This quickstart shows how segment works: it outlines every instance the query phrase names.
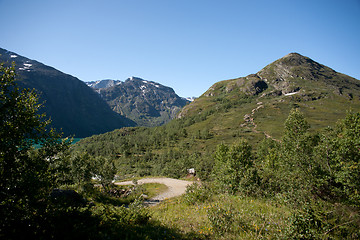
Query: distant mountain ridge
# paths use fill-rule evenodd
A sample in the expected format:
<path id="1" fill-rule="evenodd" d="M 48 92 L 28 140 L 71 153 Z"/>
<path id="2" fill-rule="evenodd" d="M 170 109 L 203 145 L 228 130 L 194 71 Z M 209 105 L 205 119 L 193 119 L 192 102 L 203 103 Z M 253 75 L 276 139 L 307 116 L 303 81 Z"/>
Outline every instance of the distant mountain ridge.
<path id="1" fill-rule="evenodd" d="M 88 86 L 94 89 L 99 89 L 111 87 L 122 83 L 122 81 L 118 80 L 104 79 L 106 80 L 101 80 L 95 81 L 85 82 Z"/>
<path id="2" fill-rule="evenodd" d="M 134 122 L 112 111 L 104 100 L 83 82 L 75 77 L 64 73 L 54 68 L 22 56 L 16 53 L 0 48 L 0 61 L 8 65 L 15 61 L 16 67 L 16 71 L 19 80 L 18 83 L 20 87 L 25 88 L 36 89 L 40 97 L 40 102 L 44 102 L 44 108 L 41 110 L 46 113 L 52 120 L 51 126 L 63 132 L 65 136 L 74 135 L 77 137 L 85 137 L 110 131 L 119 128 L 127 126 L 135 126 Z"/>
<path id="3" fill-rule="evenodd" d="M 93 88 L 108 103 L 112 110 L 134 121 L 140 126 L 158 126 L 166 123 L 175 118 L 177 114 L 186 104 L 190 102 L 189 100 L 179 97 L 172 88 L 164 86 L 156 82 L 146 80 L 136 77 L 130 77 L 123 82 L 118 80 L 106 80 L 87 82 L 87 85 Z"/>

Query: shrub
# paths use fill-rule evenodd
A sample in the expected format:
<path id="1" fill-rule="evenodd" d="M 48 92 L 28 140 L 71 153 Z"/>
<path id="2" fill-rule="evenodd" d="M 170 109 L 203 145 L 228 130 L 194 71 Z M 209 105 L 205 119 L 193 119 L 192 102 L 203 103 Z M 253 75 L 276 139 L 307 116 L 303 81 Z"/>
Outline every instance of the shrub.
<path id="1" fill-rule="evenodd" d="M 186 187 L 186 194 L 184 195 L 184 199 L 187 204 L 194 204 L 204 202 L 210 199 L 212 195 L 212 193 L 211 189 L 207 184 L 203 184 L 201 185 L 195 182 L 194 183 Z"/>
<path id="2" fill-rule="evenodd" d="M 252 148 L 246 140 L 241 140 L 240 142 L 229 147 L 223 144 L 219 145 L 214 155 L 215 161 L 215 165 L 213 171 L 213 176 L 218 189 L 221 192 L 226 192 L 232 194 L 237 192 L 241 192 L 246 195 L 249 195 L 256 192 L 257 187 L 259 182 L 259 178 L 257 174 L 257 170 L 253 167 L 254 163 L 254 160 L 251 152 Z"/>

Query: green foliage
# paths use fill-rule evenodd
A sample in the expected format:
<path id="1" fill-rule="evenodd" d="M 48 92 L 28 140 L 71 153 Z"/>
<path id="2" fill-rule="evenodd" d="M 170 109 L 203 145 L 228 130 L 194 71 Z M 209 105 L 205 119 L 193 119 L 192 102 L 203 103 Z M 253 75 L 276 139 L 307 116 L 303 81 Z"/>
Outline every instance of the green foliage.
<path id="1" fill-rule="evenodd" d="M 94 167 L 91 163 L 91 157 L 87 154 L 73 154 L 70 156 L 70 160 L 68 166 L 69 170 L 67 174 L 67 179 L 71 179 L 71 183 L 78 185 L 81 189 L 82 188 L 89 184 L 93 175 Z"/>
<path id="2" fill-rule="evenodd" d="M 317 144 L 317 138 L 308 134 L 309 125 L 299 110 L 292 110 L 290 113 L 288 118 L 285 123 L 285 131 L 279 154 L 277 153 L 279 157 L 279 165 L 278 169 L 281 182 L 279 186 L 281 192 L 286 193 L 286 194 L 290 201 L 301 202 L 305 198 L 309 196 L 308 192 L 312 190 L 314 179 L 313 171 L 314 167 L 314 160 L 312 156 L 313 149 Z"/>
<path id="3" fill-rule="evenodd" d="M 300 207 L 295 210 L 287 220 L 288 227 L 284 233 L 284 237 L 294 239 L 358 239 L 360 235 L 359 225 L 360 223 L 360 219 L 358 213 L 359 210 L 342 204 L 333 204 L 321 201 L 310 201 L 305 203 Z"/>
<path id="4" fill-rule="evenodd" d="M 131 203 L 127 209 L 125 206 L 116 207 L 109 205 L 105 205 L 101 204 L 95 207 L 92 213 L 102 218 L 100 220 L 112 225 L 121 225 L 144 224 L 148 222 L 150 216 L 146 208 L 144 208 L 141 202 L 136 201 Z"/>
<path id="5" fill-rule="evenodd" d="M 253 159 L 251 151 L 251 147 L 246 140 L 241 140 L 240 142 L 231 146 L 230 148 L 223 144 L 219 145 L 214 155 L 215 161 L 214 169 L 213 173 L 215 181 L 221 191 L 224 191 L 230 193 L 234 193 L 240 191 L 245 194 L 250 194 L 252 189 L 257 183 L 257 173 L 253 166 Z"/>
<path id="6" fill-rule="evenodd" d="M 114 180 L 115 176 L 117 172 L 114 161 L 108 158 L 103 157 L 99 156 L 92 161 L 92 164 L 94 164 L 93 173 L 95 177 L 99 179 L 100 183 L 105 190 L 109 190 L 110 186 Z"/>
<path id="7" fill-rule="evenodd" d="M 194 182 L 193 184 L 187 186 L 185 195 L 184 196 L 184 200 L 187 204 L 191 205 L 192 204 L 202 203 L 206 201 L 211 199 L 213 192 L 212 188 L 206 184 L 204 183 L 201 185 L 197 184 L 199 183 Z"/>
<path id="8" fill-rule="evenodd" d="M 226 208 L 222 207 L 219 203 L 219 205 L 214 205 L 210 208 L 208 209 L 207 214 L 209 220 L 215 234 L 217 235 L 221 235 L 231 231 L 234 231 L 233 225 L 235 218 L 236 213 L 230 208 L 232 207 L 228 206 Z M 244 226 L 239 226 L 242 227 Z"/>
<path id="9" fill-rule="evenodd" d="M 315 212 L 313 208 L 307 202 L 302 208 L 294 213 L 289 219 L 290 223 L 290 227 L 286 233 L 287 237 L 294 239 L 320 239 L 322 234 L 320 234 L 327 231 L 327 230 L 322 221 L 318 215 L 319 213 Z"/>
<path id="10" fill-rule="evenodd" d="M 28 234 L 33 235 L 40 234 L 43 230 L 43 219 L 52 208 L 48 196 L 58 182 L 57 177 L 61 169 L 58 163 L 62 161 L 62 153 L 69 145 L 68 141 L 59 141 L 60 136 L 51 130 L 47 132 L 46 127 L 49 122 L 44 120 L 44 116 L 37 113 L 41 105 L 37 101 L 37 96 L 33 91 L 25 90 L 20 91 L 15 84 L 15 77 L 14 66 L 10 67 L 4 67 L 1 63 L 0 68 L 0 123 L 0 212 L 1 216 L 0 225 L 0 236 L 11 238 Z M 31 147 L 35 144 L 42 144 L 41 148 L 36 150 Z"/>
<path id="11" fill-rule="evenodd" d="M 143 225 L 148 228 L 139 232 L 143 233 L 149 230 L 151 235 L 156 235 L 154 230 L 162 227 L 148 224 L 149 216 L 148 212 L 136 201 L 127 208 L 123 207 L 113 207 L 109 205 L 86 204 L 86 201 L 82 199 L 82 205 L 74 205 L 71 200 L 64 202 L 55 201 L 51 195 L 53 189 L 65 184 L 67 189 L 72 184 L 83 186 L 90 182 L 91 176 L 95 173 L 101 177 L 103 185 L 108 184 L 109 179 L 113 179 L 114 171 L 112 162 L 102 158 L 97 158 L 95 163 L 88 154 L 71 155 L 67 152 L 70 142 L 66 139 L 59 142 L 60 136 L 51 130 L 45 130 L 48 122 L 43 120 L 44 116 L 36 113 L 41 106 L 37 102 L 37 97 L 34 92 L 27 90 L 20 91 L 14 83 L 15 79 L 14 67 L 6 68 L 0 65 L 0 81 L 0 119 L 2 123 L 0 127 L 0 235 L 1 239 L 23 239 L 27 238 L 46 239 L 113 239 L 121 237 L 137 239 L 146 238 L 137 232 Z M 41 148 L 35 149 L 31 146 L 35 144 L 40 144 Z M 85 187 L 82 191 L 89 191 Z M 79 194 L 75 197 L 82 198 Z M 86 192 L 89 196 L 92 192 Z"/>
<path id="12" fill-rule="evenodd" d="M 334 144 L 334 164 L 332 167 L 334 171 L 335 182 L 340 183 L 343 187 L 344 192 L 349 203 L 353 204 L 358 207 L 360 207 L 360 113 L 350 113 L 343 121 L 338 124 L 336 131 L 336 137 L 337 143 Z"/>
<path id="13" fill-rule="evenodd" d="M 286 220 L 290 213 L 289 208 L 282 206 L 278 206 L 275 202 L 239 196 L 218 194 L 212 197 L 210 201 L 198 202 L 194 205 L 190 205 L 181 198 L 167 201 L 153 208 L 153 219 L 159 220 L 167 226 L 174 226 L 186 233 L 192 233 L 193 231 L 200 234 L 199 239 L 282 239 L 286 239 L 283 233 L 289 226 Z"/>
<path id="14" fill-rule="evenodd" d="M 297 109 L 292 109 L 286 121 L 285 122 L 285 131 L 283 139 L 287 144 L 296 143 L 299 137 L 305 135 L 305 134 L 310 127 L 308 123 L 305 119 L 302 113 Z"/>
<path id="15" fill-rule="evenodd" d="M 257 152 L 257 160 L 258 158 L 257 167 L 259 170 L 259 176 L 261 180 L 260 187 L 263 195 L 265 196 L 272 197 L 278 193 L 281 192 L 280 188 L 282 180 L 279 173 L 280 165 L 280 158 L 281 154 L 280 147 L 280 143 L 266 137 L 259 145 Z"/>
<path id="16" fill-rule="evenodd" d="M 334 129 L 327 128 L 321 135 L 320 142 L 318 146 L 315 150 L 318 161 L 318 179 L 317 183 L 318 185 L 317 192 L 320 197 L 331 200 L 344 201 L 357 207 L 360 207 L 360 181 L 360 164 L 360 113 L 349 113 L 346 118 L 338 123 Z"/>
<path id="17" fill-rule="evenodd" d="M 306 131 L 309 127 L 301 113 L 294 109 L 290 114 L 286 123 L 286 128 L 283 140 L 280 144 L 273 144 L 268 140 L 263 142 L 258 155 L 262 162 L 260 174 L 265 196 L 271 196 L 280 197 L 297 210 L 289 220 L 290 227 L 286 237 L 295 239 L 344 238 L 358 236 L 357 230 L 360 226 L 360 218 L 354 212 L 359 212 L 359 181 L 358 163 L 359 159 L 359 137 L 360 122 L 358 113 L 350 113 L 332 129 L 328 128 L 319 134 L 311 135 Z"/>

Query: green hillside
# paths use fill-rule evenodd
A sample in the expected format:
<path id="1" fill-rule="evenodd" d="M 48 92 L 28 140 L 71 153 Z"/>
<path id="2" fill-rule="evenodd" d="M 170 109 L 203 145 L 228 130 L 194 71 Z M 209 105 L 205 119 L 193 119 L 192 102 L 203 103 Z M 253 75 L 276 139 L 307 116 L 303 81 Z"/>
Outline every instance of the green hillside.
<path id="1" fill-rule="evenodd" d="M 337 72 L 310 59 L 296 53 L 292 53 L 268 65 L 257 73 L 248 76 L 216 83 L 199 98 L 191 104 L 185 107 L 179 115 L 181 118 L 201 114 L 205 111 L 214 113 L 207 118 L 207 127 L 211 129 L 215 135 L 227 135 L 236 132 L 242 133 L 252 131 L 253 133 L 269 135 L 277 139 L 282 136 L 282 129 L 284 121 L 292 108 L 300 108 L 315 130 L 333 124 L 350 109 L 356 110 L 360 109 L 360 82 L 353 78 Z"/>
<path id="2" fill-rule="evenodd" d="M 310 59 L 296 53 L 292 53 L 268 65 L 257 73 L 244 77 L 219 82 L 210 87 L 202 96 L 183 108 L 177 118 L 164 126 L 152 128 L 126 128 L 84 139 L 76 145 L 75 150 L 85 151 L 92 155 L 116 158 L 123 174 L 156 175 L 166 175 L 176 177 L 186 175 L 186 168 L 195 167 L 204 178 L 208 175 L 208 171 L 212 166 L 210 157 L 219 143 L 231 144 L 244 137 L 252 144 L 261 142 L 265 137 L 280 140 L 284 130 L 284 123 L 291 109 L 296 108 L 300 109 L 311 126 L 312 132 L 328 126 L 333 126 L 337 120 L 345 117 L 347 110 L 360 111 L 360 81 L 337 72 Z"/>

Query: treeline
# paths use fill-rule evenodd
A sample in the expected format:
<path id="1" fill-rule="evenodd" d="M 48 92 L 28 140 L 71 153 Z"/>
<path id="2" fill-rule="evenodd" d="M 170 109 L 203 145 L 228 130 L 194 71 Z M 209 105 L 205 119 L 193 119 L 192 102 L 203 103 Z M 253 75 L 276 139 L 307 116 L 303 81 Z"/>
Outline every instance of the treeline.
<path id="1" fill-rule="evenodd" d="M 185 120 L 181 119 L 174 120 L 164 126 L 151 128 L 124 128 L 116 130 L 112 132 L 83 139 L 72 147 L 72 155 L 86 153 L 93 157 L 101 156 L 113 159 L 119 171 L 119 175 L 126 177 L 127 176 L 163 175 L 177 178 L 185 176 L 187 168 L 195 168 L 205 176 L 208 171 L 209 160 L 204 161 L 205 158 L 211 158 L 211 153 L 209 149 L 203 148 L 198 148 L 198 144 L 213 137 L 210 130 L 205 128 L 191 133 L 187 131 L 187 127 L 206 118 L 206 113 L 205 115 L 189 118 Z"/>
<path id="2" fill-rule="evenodd" d="M 220 95 L 212 104 L 216 104 L 216 109 L 204 110 L 196 114 L 179 119 L 175 119 L 163 126 L 148 128 L 142 127 L 124 128 L 115 130 L 107 133 L 86 138 L 80 141 L 72 147 L 72 155 L 87 153 L 90 157 L 96 157 L 100 156 L 113 159 L 118 170 L 118 175 L 121 177 L 155 175 L 163 175 L 177 178 L 186 176 L 188 168 L 195 168 L 197 172 L 197 176 L 203 180 L 208 179 L 214 161 L 212 156 L 217 144 L 212 128 L 206 125 L 205 121 L 211 116 L 216 113 L 225 113 L 230 108 L 236 105 L 249 102 L 250 97 L 244 95 L 240 99 L 232 102 Z M 233 134 L 231 141 L 238 137 L 238 132 Z"/>

